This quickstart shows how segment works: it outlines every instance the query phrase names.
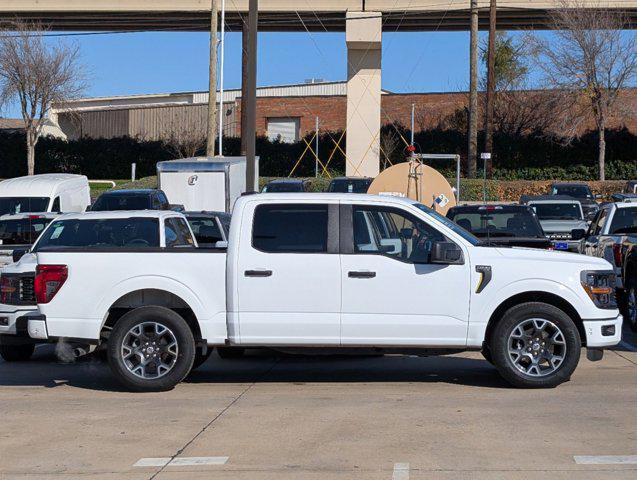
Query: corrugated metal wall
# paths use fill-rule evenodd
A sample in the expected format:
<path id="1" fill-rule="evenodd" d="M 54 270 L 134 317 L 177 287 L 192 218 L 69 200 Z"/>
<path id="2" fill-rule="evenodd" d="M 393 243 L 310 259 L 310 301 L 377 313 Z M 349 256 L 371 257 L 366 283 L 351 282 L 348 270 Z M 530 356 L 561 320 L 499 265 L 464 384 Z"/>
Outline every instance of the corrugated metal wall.
<path id="1" fill-rule="evenodd" d="M 147 140 L 157 140 L 168 137 L 172 132 L 195 131 L 205 136 L 207 123 L 207 104 L 193 104 L 189 105 L 173 105 L 157 107 L 143 107 L 127 109 L 113 109 L 98 111 L 83 111 L 75 113 L 75 118 L 71 119 L 70 115 L 62 112 L 58 114 L 59 124 L 67 126 L 64 130 L 69 139 L 75 139 L 83 136 L 95 138 L 111 138 L 125 136 L 135 137 Z M 224 103 L 224 136 L 237 136 L 239 129 L 239 120 L 235 103 Z"/>
<path id="2" fill-rule="evenodd" d="M 119 137 L 127 135 L 129 130 L 129 121 L 128 110 L 104 110 L 100 111 L 82 112 L 79 116 L 77 123 L 80 137 L 85 136 L 96 138 L 106 138 Z"/>

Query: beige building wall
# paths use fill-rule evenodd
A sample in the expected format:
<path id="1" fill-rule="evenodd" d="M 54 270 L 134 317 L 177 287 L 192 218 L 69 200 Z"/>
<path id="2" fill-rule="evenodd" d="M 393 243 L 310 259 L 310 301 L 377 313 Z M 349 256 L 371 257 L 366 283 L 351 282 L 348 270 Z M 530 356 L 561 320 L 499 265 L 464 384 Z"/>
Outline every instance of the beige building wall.
<path id="1" fill-rule="evenodd" d="M 380 13 L 368 12 L 347 12 L 346 39 L 348 54 L 348 62 L 346 144 L 346 176 L 356 176 L 374 177 L 379 174 L 381 110 L 381 71 L 382 17 Z"/>

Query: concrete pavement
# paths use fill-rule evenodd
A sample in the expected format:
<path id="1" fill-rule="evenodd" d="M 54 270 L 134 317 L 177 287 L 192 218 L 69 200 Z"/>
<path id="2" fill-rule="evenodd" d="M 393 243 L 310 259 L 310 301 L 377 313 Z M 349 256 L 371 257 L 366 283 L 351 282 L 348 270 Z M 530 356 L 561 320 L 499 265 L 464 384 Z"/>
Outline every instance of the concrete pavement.
<path id="1" fill-rule="evenodd" d="M 489 364 L 473 353 L 437 358 L 423 358 L 391 356 L 358 358 L 330 357 L 298 357 L 252 354 L 242 360 L 222 360 L 215 356 L 171 393 L 133 394 L 120 390 L 103 363 L 88 359 L 69 366 L 55 363 L 51 347 L 39 348 L 32 362 L 9 364 L 0 362 L 0 478 L 193 479 L 484 479 L 549 477 L 553 479 L 637 478 L 637 462 L 620 464 L 577 464 L 573 456 L 637 456 L 637 353 L 624 349 L 607 353 L 603 361 L 591 364 L 583 358 L 571 381 L 553 390 L 517 390 L 508 387 Z M 172 460 L 204 464 L 134 467 L 142 458 L 163 465 Z M 200 457 L 227 457 L 225 463 L 206 464 Z"/>

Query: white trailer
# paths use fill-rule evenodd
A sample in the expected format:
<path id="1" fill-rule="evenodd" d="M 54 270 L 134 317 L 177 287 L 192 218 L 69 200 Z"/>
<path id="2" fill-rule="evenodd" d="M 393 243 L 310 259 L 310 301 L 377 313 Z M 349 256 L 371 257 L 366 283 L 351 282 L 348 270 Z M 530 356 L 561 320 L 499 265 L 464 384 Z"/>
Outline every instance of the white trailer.
<path id="1" fill-rule="evenodd" d="M 196 157 L 194 158 L 157 162 L 158 188 L 164 191 L 172 204 L 182 204 L 187 211 L 224 211 L 230 213 L 237 198 L 247 191 L 258 191 L 258 157 L 255 179 L 255 185 L 246 186 L 246 157 Z"/>

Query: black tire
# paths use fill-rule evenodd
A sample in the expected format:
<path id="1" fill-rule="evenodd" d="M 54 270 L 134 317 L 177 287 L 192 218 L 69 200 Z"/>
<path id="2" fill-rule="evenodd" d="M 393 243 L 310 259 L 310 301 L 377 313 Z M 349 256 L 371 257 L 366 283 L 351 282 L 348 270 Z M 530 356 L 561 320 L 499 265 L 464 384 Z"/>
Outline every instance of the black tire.
<path id="1" fill-rule="evenodd" d="M 217 353 L 221 359 L 238 359 L 243 357 L 245 353 L 245 349 L 240 347 L 217 347 Z"/>
<path id="2" fill-rule="evenodd" d="M 620 299 L 620 308 L 625 320 L 633 331 L 637 333 L 637 282 L 633 277 L 628 277 L 624 292 Z"/>
<path id="3" fill-rule="evenodd" d="M 116 379 L 129 390 L 140 392 L 153 392 L 170 390 L 187 376 L 192 367 L 195 356 L 195 346 L 193 334 L 187 323 L 180 315 L 165 307 L 145 306 L 134 309 L 122 316 L 114 326 L 108 341 L 108 359 L 109 365 Z M 130 354 L 128 362 L 124 360 L 123 345 L 133 345 L 132 340 L 141 344 L 133 348 L 141 350 L 148 344 L 150 349 L 144 351 L 149 360 L 147 364 L 150 374 L 146 375 L 146 366 L 139 367 L 142 363 L 139 354 Z M 162 374 L 156 364 L 157 360 L 165 361 L 170 368 Z M 136 365 L 129 365 L 135 361 L 139 361 L 137 367 L 145 370 L 137 374 L 132 371 Z M 156 325 L 165 328 L 169 332 L 156 333 Z M 141 333 L 137 335 L 131 333 L 133 328 L 140 329 Z M 168 341 L 170 341 L 173 351 L 169 351 Z M 153 355 L 159 359 L 149 359 Z M 150 347 L 155 353 L 151 352 Z"/>
<path id="4" fill-rule="evenodd" d="M 514 386 L 522 388 L 552 388 L 569 380 L 579 361 L 581 350 L 581 339 L 577 328 L 570 316 L 560 309 L 548 304 L 536 302 L 530 302 L 515 306 L 506 311 L 494 329 L 489 340 L 489 345 L 494 364 L 503 378 Z M 509 341 L 517 343 L 514 350 L 522 353 L 509 355 Z M 543 333 L 533 326 L 535 324 L 532 319 L 540 319 L 539 326 L 545 321 Z M 556 336 L 559 340 L 555 344 L 551 341 L 556 331 L 561 332 L 561 336 Z M 517 340 L 513 336 L 515 331 L 516 335 L 522 331 L 524 340 Z M 524 348 L 516 349 L 523 344 Z M 532 362 L 543 362 L 536 365 Z M 514 361 L 513 355 L 518 355 Z M 526 331 L 523 327 L 531 329 Z"/>
<path id="5" fill-rule="evenodd" d="M 197 347 L 194 360 L 193 365 L 191 370 L 195 370 L 204 364 L 209 358 L 213 351 L 213 347 L 207 347 L 206 352 L 207 353 L 203 353 L 204 350 L 203 347 Z"/>
<path id="6" fill-rule="evenodd" d="M 20 344 L 10 345 L 0 344 L 0 356 L 7 362 L 11 362 L 28 361 L 34 353 L 35 349 L 35 344 L 31 343 L 26 344 Z"/>

